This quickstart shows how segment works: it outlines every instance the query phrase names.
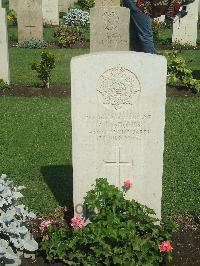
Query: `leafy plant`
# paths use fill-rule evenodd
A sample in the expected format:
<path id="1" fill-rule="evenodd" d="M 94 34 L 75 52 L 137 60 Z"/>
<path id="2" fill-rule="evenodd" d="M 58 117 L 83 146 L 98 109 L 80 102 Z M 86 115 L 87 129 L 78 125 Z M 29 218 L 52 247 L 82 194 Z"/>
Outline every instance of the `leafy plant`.
<path id="1" fill-rule="evenodd" d="M 7 16 L 7 20 L 13 24 L 11 25 L 17 25 L 17 15 L 15 11 L 13 10 L 9 10 Z"/>
<path id="2" fill-rule="evenodd" d="M 38 78 L 42 81 L 45 88 L 49 89 L 50 80 L 51 72 L 55 67 L 55 56 L 49 52 L 47 51 L 43 51 L 41 55 L 41 62 L 39 63 L 35 63 L 37 62 L 32 63 L 31 68 L 37 72 L 38 76 Z"/>
<path id="3" fill-rule="evenodd" d="M 124 196 L 128 188 L 121 191 L 113 185 L 109 185 L 106 179 L 101 178 L 96 180 L 96 184 L 94 188 L 88 192 L 85 198 L 85 204 L 89 214 L 90 222 L 86 224 L 84 220 L 88 217 L 83 218 L 78 216 L 71 219 L 71 227 L 50 224 L 43 232 L 42 250 L 46 252 L 48 261 L 58 258 L 68 265 L 132 265 L 145 266 L 143 265 L 155 266 L 164 261 L 171 260 L 171 252 L 173 249 L 169 241 L 171 240 L 171 234 L 175 229 L 175 224 L 170 221 L 162 221 L 159 225 L 157 219 L 153 217 L 154 211 L 144 206 L 133 200 L 126 200 Z"/>
<path id="4" fill-rule="evenodd" d="M 10 87 L 4 80 L 0 79 L 0 91 L 3 91 L 5 93 L 8 89 L 9 91 Z"/>
<path id="5" fill-rule="evenodd" d="M 90 16 L 88 11 L 84 11 L 80 9 L 74 8 L 73 9 L 69 9 L 71 10 L 64 16 L 63 15 L 64 24 L 67 25 L 72 26 L 87 27 L 89 25 L 90 21 Z"/>
<path id="6" fill-rule="evenodd" d="M 47 43 L 44 41 L 40 40 L 36 40 L 32 39 L 34 40 L 27 40 L 20 43 L 19 46 L 21 48 L 37 49 L 47 48 L 45 47 L 47 47 Z"/>
<path id="7" fill-rule="evenodd" d="M 88 10 L 93 7 L 94 7 L 95 3 L 95 0 L 78 0 L 78 6 L 83 10 Z"/>
<path id="8" fill-rule="evenodd" d="M 166 28 L 166 26 L 165 22 L 161 22 L 155 19 L 153 20 L 152 21 L 152 29 L 155 43 L 156 42 L 160 42 L 160 34 L 162 30 Z"/>
<path id="9" fill-rule="evenodd" d="M 3 263 L 7 265 L 20 265 L 20 256 L 22 253 L 27 251 L 32 252 L 36 251 L 38 249 L 38 245 L 31 234 L 26 227 L 25 222 L 31 218 L 35 218 L 34 214 L 28 211 L 28 209 L 23 205 L 18 203 L 18 200 L 23 197 L 20 191 L 25 187 L 14 187 L 12 183 L 6 179 L 6 175 L 2 174 L 0 178 L 0 264 Z"/>
<path id="10" fill-rule="evenodd" d="M 81 27 L 74 26 L 62 25 L 55 29 L 54 35 L 56 40 L 56 44 L 60 47 L 68 48 L 69 47 L 74 44 L 78 41 L 82 40 L 82 32 L 80 28 Z"/>
<path id="11" fill-rule="evenodd" d="M 167 83 L 170 85 L 174 85 L 185 86 L 192 89 L 195 92 L 200 92 L 200 81 L 196 79 L 193 78 L 192 71 L 187 65 L 185 60 L 184 59 L 177 51 L 172 51 L 174 52 L 167 52 L 166 55 L 168 62 L 168 74 Z"/>

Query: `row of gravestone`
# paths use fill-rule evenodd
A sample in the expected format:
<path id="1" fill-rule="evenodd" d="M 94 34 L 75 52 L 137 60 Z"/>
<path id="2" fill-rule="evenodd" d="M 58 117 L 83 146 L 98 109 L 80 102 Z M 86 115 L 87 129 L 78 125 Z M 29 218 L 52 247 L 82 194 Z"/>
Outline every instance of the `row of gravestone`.
<path id="1" fill-rule="evenodd" d="M 18 41 L 20 42 L 33 39 L 39 40 L 43 40 L 43 24 L 47 24 L 57 26 L 55 25 L 59 25 L 59 12 L 67 12 L 69 8 L 77 1 L 73 0 L 9 0 L 9 9 L 15 11 L 17 15 L 18 25 Z"/>
<path id="2" fill-rule="evenodd" d="M 91 50 L 103 52 L 73 58 L 71 64 L 71 81 L 72 131 L 73 171 L 73 192 L 75 213 L 81 215 L 83 198 L 97 177 L 107 177 L 109 182 L 121 188 L 126 179 L 130 180 L 133 186 L 128 192 L 127 197 L 131 199 L 133 198 L 155 210 L 157 217 L 161 218 L 162 179 L 163 167 L 165 112 L 167 66 L 165 57 L 143 53 L 129 52 L 128 34 L 129 22 L 129 10 L 119 6 L 119 0 L 98 0 L 95 7 L 92 11 L 97 20 L 91 20 L 92 27 L 91 34 L 92 43 L 101 36 Z M 0 22 L 5 22 L 5 11 L 1 8 Z M 6 22 L 4 29 L 1 33 L 5 36 L 0 42 L 6 44 Z M 8 66 L 0 61 L 0 71 Z M 0 49 L 0 57 L 6 52 Z"/>

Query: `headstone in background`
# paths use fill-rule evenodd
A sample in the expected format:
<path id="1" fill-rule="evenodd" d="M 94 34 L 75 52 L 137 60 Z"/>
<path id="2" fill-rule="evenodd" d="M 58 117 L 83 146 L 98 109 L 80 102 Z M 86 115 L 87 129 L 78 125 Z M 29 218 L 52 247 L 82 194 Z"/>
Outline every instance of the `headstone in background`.
<path id="1" fill-rule="evenodd" d="M 9 0 L 9 10 L 13 10 L 17 13 L 18 0 Z"/>
<path id="2" fill-rule="evenodd" d="M 43 40 L 43 30 L 42 9 L 42 0 L 18 0 L 18 18 L 17 16 L 18 22 L 18 42 L 21 42 L 27 40 Z"/>
<path id="3" fill-rule="evenodd" d="M 90 52 L 109 51 L 129 51 L 129 31 L 130 13 L 129 9 L 115 5 L 120 1 L 109 1 L 111 0 L 103 1 L 98 0 L 97 4 L 101 3 L 105 6 L 96 6 L 90 10 Z M 110 3 L 113 5 L 108 5 Z"/>
<path id="4" fill-rule="evenodd" d="M 165 15 L 163 15 L 154 19 L 157 20 L 159 22 L 160 22 L 164 23 L 165 21 Z"/>
<path id="5" fill-rule="evenodd" d="M 9 84 L 10 83 L 9 64 L 8 45 L 7 29 L 6 16 L 6 10 L 3 8 L 2 7 L 1 0 L 0 1 L 0 79 L 2 79 L 7 83 Z"/>
<path id="6" fill-rule="evenodd" d="M 106 53 L 96 53 L 73 58 L 71 65 L 72 107 L 73 176 L 74 199 L 75 213 L 80 212 L 80 206 L 83 202 L 83 198 L 90 189 L 96 178 L 103 177 L 107 178 L 110 183 L 120 187 L 123 185 L 124 180 L 129 179 L 133 182 L 133 186 L 127 194 L 128 199 L 133 198 L 140 202 L 152 208 L 156 211 L 157 217 L 161 217 L 162 176 L 163 172 L 164 133 L 165 119 L 166 84 L 167 66 L 165 57 L 150 54 L 131 52 L 108 52 Z"/>
<path id="7" fill-rule="evenodd" d="M 58 4 L 58 0 L 42 0 L 42 5 L 43 19 L 43 23 L 48 25 L 52 25 L 56 26 L 59 25 L 59 15 Z"/>
<path id="8" fill-rule="evenodd" d="M 188 14 L 184 17 L 179 20 L 178 18 L 174 24 L 173 22 L 173 29 L 172 42 L 174 43 L 178 43 L 183 44 L 181 45 L 188 44 L 194 46 L 196 46 L 197 38 L 197 32 L 198 14 L 198 10 L 199 0 L 196 0 L 195 2 L 189 5 L 188 6 Z"/>
<path id="9" fill-rule="evenodd" d="M 72 1 L 70 0 L 59 0 L 58 5 L 59 12 L 66 12 L 67 13 L 69 8 L 71 7 L 72 3 Z"/>

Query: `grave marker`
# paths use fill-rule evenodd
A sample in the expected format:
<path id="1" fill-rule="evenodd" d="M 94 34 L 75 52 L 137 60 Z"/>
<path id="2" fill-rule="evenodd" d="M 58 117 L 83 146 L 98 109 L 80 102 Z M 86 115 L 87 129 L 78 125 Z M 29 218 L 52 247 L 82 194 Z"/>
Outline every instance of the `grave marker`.
<path id="1" fill-rule="evenodd" d="M 197 32 L 198 12 L 198 8 L 199 0 L 197 0 L 193 3 L 188 5 L 188 14 L 184 17 L 179 20 L 178 18 L 175 23 L 173 25 L 173 29 L 172 42 L 174 43 L 178 43 L 183 44 L 181 45 L 188 44 L 194 46 L 196 46 L 197 38 Z"/>
<path id="2" fill-rule="evenodd" d="M 18 42 L 22 42 L 26 40 L 43 40 L 43 31 L 42 10 L 42 0 L 18 0 Z"/>
<path id="3" fill-rule="evenodd" d="M 6 16 L 6 11 L 2 6 L 1 0 L 0 1 L 0 79 L 1 79 L 5 80 L 3 81 L 9 84 L 10 83 L 9 64 L 8 45 L 7 29 Z"/>
<path id="4" fill-rule="evenodd" d="M 56 26 L 59 25 L 59 15 L 58 4 L 58 0 L 42 0 L 43 19 L 43 21 L 44 24 L 52 25 Z"/>
<path id="5" fill-rule="evenodd" d="M 128 8 L 121 7 L 118 0 L 100 0 L 96 2 L 96 6 L 90 10 L 90 52 L 107 51 L 114 51 L 112 50 L 120 51 L 124 51 L 129 50 L 129 30 L 130 12 Z"/>
<path id="6" fill-rule="evenodd" d="M 83 203 L 83 198 L 90 189 L 96 178 L 102 177 L 106 177 L 111 184 L 121 187 L 125 179 L 130 179 L 134 186 L 126 193 L 129 199 L 133 198 L 145 205 L 152 208 L 156 211 L 157 217 L 161 217 L 162 178 L 163 164 L 166 87 L 167 64 L 164 57 L 150 54 L 131 52 L 107 52 L 105 53 L 97 53 L 73 58 L 71 63 L 72 109 L 72 130 L 74 199 L 75 214 L 78 206 Z"/>

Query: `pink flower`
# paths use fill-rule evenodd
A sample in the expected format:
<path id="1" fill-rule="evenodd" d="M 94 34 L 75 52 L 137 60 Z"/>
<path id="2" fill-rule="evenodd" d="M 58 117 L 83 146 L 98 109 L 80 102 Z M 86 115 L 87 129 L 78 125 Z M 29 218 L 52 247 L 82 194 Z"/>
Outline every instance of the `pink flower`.
<path id="1" fill-rule="evenodd" d="M 161 252 L 172 252 L 173 251 L 173 247 L 172 247 L 170 242 L 167 240 L 168 241 L 163 241 L 159 246 L 160 253 Z"/>
<path id="2" fill-rule="evenodd" d="M 132 183 L 130 179 L 128 179 L 124 181 L 124 188 L 126 189 L 130 189 L 132 187 Z"/>
<path id="3" fill-rule="evenodd" d="M 85 224 L 83 218 L 80 216 L 76 216 L 72 218 L 71 221 L 71 226 L 74 228 L 81 228 L 85 226 Z"/>
<path id="4" fill-rule="evenodd" d="M 52 224 L 55 224 L 57 222 L 54 220 L 46 220 L 42 222 L 39 226 L 39 229 L 41 230 L 42 234 L 46 228 Z"/>

